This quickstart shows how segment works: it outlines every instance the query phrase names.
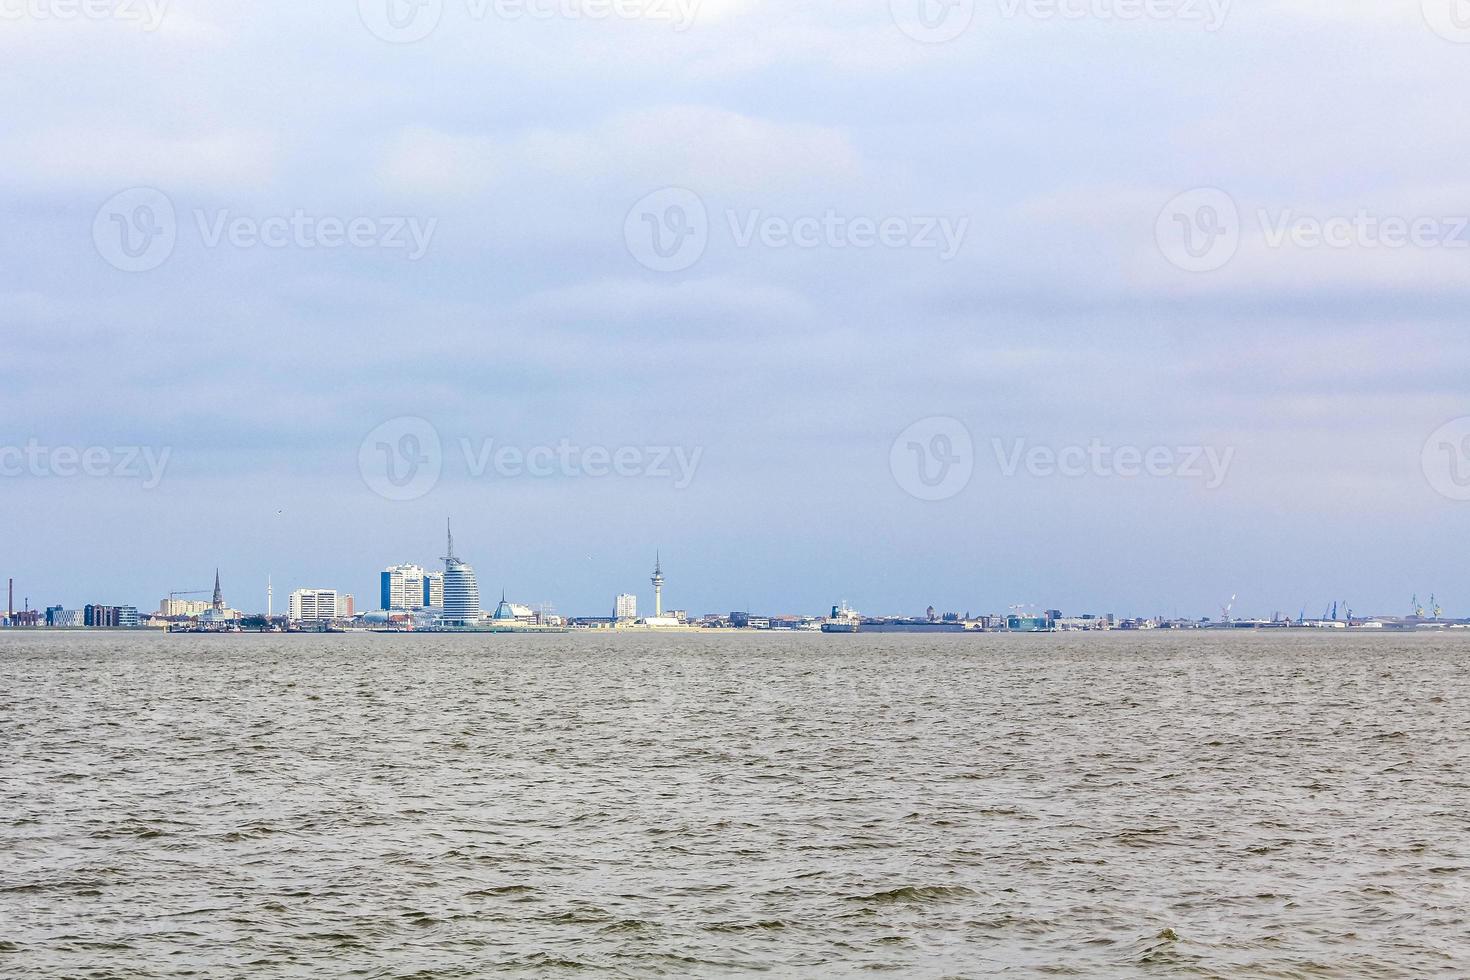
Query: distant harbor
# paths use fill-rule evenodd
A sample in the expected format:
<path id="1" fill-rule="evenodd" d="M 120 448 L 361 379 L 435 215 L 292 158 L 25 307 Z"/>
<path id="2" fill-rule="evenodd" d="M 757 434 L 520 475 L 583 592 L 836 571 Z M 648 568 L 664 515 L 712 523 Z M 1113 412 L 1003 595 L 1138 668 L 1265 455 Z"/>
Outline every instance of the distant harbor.
<path id="1" fill-rule="evenodd" d="M 220 570 L 215 568 L 213 588 L 176 590 L 160 601 L 157 613 L 142 613 L 136 606 L 95 603 L 72 609 L 56 605 L 33 611 L 28 598 L 16 610 L 14 578 L 9 581 L 9 599 L 0 628 L 19 630 L 86 630 L 163 631 L 173 633 L 347 633 L 533 635 L 598 630 L 671 634 L 719 631 L 821 632 L 826 634 L 887 633 L 973 634 L 978 633 L 1035 633 L 1172 630 L 1247 630 L 1430 631 L 1470 629 L 1470 619 L 1444 617 L 1436 595 L 1423 605 L 1417 594 L 1410 600 L 1410 615 L 1357 617 L 1346 603 L 1333 602 L 1320 617 L 1307 617 L 1305 608 L 1295 617 L 1246 618 L 1233 615 L 1235 596 L 1221 606 L 1219 618 L 1117 617 L 1111 613 L 1067 615 L 1060 610 L 1014 605 L 1006 614 L 939 613 L 932 605 L 920 615 L 863 615 L 842 600 L 825 615 L 767 615 L 738 611 L 693 616 L 683 609 L 664 609 L 665 577 L 661 554 L 656 552 L 652 576 L 652 615 L 639 615 L 637 594 L 625 592 L 614 597 L 612 616 L 570 617 L 558 614 L 549 603 L 536 607 L 510 601 L 504 590 L 493 611 L 483 611 L 475 568 L 456 554 L 452 528 L 446 527 L 446 551 L 442 573 L 411 562 L 390 566 L 379 572 L 379 608 L 358 613 L 354 594 L 331 588 L 298 588 L 289 593 L 286 613 L 275 613 L 273 581 L 267 577 L 265 613 L 246 614 L 225 601 Z"/>

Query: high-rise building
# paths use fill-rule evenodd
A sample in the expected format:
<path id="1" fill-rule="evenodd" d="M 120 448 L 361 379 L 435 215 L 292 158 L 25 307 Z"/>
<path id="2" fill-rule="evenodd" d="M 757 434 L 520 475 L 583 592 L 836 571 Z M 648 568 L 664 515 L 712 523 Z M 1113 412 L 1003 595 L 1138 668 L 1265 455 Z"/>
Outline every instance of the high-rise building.
<path id="1" fill-rule="evenodd" d="M 289 601 L 289 617 L 292 621 L 303 622 L 322 621 L 350 617 L 352 613 L 353 600 L 350 595 L 339 594 L 336 590 L 318 589 L 300 589 L 291 593 Z"/>
<path id="2" fill-rule="evenodd" d="M 637 619 L 637 603 L 636 596 L 631 594 L 621 594 L 616 597 L 614 617 L 615 621 L 628 621 Z"/>
<path id="3" fill-rule="evenodd" d="M 382 609 L 390 611 L 405 611 L 423 608 L 427 591 L 425 570 L 419 566 L 411 564 L 403 564 L 386 568 L 380 575 L 380 601 Z"/>
<path id="4" fill-rule="evenodd" d="M 425 572 L 423 583 L 423 607 L 442 608 L 444 601 L 444 574 L 439 572 Z"/>
<path id="5" fill-rule="evenodd" d="M 452 530 L 448 530 L 448 549 L 444 560 L 446 566 L 443 579 L 444 601 L 443 621 L 450 626 L 477 626 L 481 619 L 481 612 L 479 590 L 473 567 L 454 556 Z"/>

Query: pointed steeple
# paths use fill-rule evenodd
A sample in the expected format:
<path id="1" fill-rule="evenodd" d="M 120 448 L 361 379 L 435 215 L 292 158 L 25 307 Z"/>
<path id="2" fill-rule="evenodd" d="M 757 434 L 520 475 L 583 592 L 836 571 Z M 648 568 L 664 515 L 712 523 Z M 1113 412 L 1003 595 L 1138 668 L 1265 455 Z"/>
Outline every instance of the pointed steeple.
<path id="1" fill-rule="evenodd" d="M 217 566 L 213 594 L 212 605 L 214 610 L 223 612 L 224 607 L 221 585 L 219 568 Z"/>

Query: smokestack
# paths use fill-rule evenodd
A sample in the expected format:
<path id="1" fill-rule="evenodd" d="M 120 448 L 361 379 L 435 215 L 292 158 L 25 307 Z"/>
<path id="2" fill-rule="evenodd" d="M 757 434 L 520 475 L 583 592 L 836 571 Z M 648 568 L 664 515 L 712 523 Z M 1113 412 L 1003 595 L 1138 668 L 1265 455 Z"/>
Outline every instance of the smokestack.
<path id="1" fill-rule="evenodd" d="M 13 599 L 14 584 L 13 577 L 8 580 L 8 587 L 7 620 L 13 620 L 14 616 Z"/>

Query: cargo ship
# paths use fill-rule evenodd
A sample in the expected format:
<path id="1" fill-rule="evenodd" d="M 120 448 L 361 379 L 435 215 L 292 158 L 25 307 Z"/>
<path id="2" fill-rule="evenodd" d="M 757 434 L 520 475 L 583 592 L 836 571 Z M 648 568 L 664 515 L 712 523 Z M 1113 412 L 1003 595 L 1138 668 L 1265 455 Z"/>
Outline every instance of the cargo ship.
<path id="1" fill-rule="evenodd" d="M 844 600 L 839 606 L 834 606 L 828 620 L 820 625 L 823 633 L 858 633 L 861 622 L 861 616 L 855 611 L 849 608 Z"/>

